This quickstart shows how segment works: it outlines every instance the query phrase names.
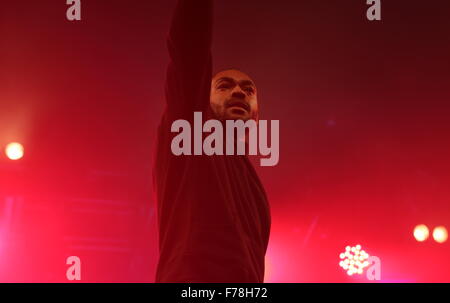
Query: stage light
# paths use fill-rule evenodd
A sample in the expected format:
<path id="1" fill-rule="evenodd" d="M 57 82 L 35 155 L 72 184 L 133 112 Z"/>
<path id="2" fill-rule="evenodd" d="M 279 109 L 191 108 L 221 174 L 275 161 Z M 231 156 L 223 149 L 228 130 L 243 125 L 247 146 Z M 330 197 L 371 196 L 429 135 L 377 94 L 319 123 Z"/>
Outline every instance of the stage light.
<path id="1" fill-rule="evenodd" d="M 448 237 L 448 233 L 446 228 L 443 226 L 439 226 L 433 229 L 433 237 L 435 241 L 439 243 L 443 243 L 447 241 Z"/>
<path id="2" fill-rule="evenodd" d="M 357 245 L 353 247 L 348 246 L 345 248 L 346 252 L 339 255 L 340 259 L 339 266 L 346 270 L 348 275 L 351 276 L 355 274 L 359 274 L 359 275 L 363 274 L 364 270 L 369 264 L 368 260 L 369 256 L 364 250 L 361 250 L 361 245 Z"/>
<path id="3" fill-rule="evenodd" d="M 417 225 L 414 230 L 414 236 L 417 241 L 422 242 L 426 240 L 429 236 L 429 230 L 427 226 L 423 224 L 419 225 Z"/>
<path id="4" fill-rule="evenodd" d="M 10 160 L 18 160 L 22 158 L 24 154 L 24 150 L 23 146 L 19 143 L 15 142 L 8 144 L 5 149 L 5 152 L 7 156 Z"/>

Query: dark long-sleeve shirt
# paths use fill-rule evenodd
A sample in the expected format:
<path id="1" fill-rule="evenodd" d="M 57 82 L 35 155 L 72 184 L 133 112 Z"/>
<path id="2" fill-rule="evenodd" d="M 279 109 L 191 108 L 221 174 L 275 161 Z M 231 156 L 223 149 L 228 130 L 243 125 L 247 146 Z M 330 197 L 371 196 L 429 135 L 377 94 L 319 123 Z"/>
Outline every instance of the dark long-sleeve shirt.
<path id="1" fill-rule="evenodd" d="M 184 119 L 192 122 L 194 111 L 202 111 L 205 117 L 209 111 L 209 102 L 212 72 L 211 44 L 213 0 L 179 0 L 174 15 L 168 38 L 168 47 L 171 60 L 167 70 L 166 89 L 166 108 L 159 127 L 154 175 L 158 212 L 159 240 L 160 255 L 155 282 L 263 282 L 264 274 L 264 260 L 270 233 L 270 211 L 265 191 L 252 165 L 246 156 L 190 156 L 186 155 L 176 156 L 171 153 L 171 141 L 176 134 L 170 132 L 172 122 L 178 119 Z"/>

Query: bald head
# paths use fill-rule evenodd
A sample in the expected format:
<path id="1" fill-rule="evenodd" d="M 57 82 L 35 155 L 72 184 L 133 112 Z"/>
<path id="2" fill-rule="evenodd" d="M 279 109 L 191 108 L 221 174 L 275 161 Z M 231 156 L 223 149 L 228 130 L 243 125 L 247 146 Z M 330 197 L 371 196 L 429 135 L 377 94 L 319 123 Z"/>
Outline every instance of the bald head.
<path id="1" fill-rule="evenodd" d="M 228 69 L 218 73 L 213 77 L 211 86 L 210 103 L 212 111 L 219 120 L 242 120 L 246 121 L 250 119 L 258 120 L 258 113 L 257 92 L 255 84 L 247 74 L 235 69 Z"/>

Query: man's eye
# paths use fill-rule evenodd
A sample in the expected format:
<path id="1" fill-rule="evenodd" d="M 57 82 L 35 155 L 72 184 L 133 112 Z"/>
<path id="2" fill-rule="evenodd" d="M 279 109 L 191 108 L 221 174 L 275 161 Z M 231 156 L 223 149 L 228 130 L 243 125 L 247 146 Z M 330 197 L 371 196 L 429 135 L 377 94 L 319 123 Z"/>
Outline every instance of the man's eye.
<path id="1" fill-rule="evenodd" d="M 230 85 L 221 85 L 217 88 L 220 89 L 229 89 L 230 87 Z"/>
<path id="2" fill-rule="evenodd" d="M 246 92 L 251 94 L 254 93 L 254 89 L 250 87 L 244 89 Z"/>

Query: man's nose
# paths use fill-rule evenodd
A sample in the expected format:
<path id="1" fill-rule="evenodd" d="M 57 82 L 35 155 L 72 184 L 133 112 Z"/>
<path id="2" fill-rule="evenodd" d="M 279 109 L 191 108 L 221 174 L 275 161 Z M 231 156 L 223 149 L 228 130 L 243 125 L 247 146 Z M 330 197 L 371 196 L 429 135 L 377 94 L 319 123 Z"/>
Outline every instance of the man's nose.
<path id="1" fill-rule="evenodd" d="M 240 89 L 235 89 L 237 90 L 233 91 L 232 96 L 234 98 L 241 99 L 245 99 L 246 97 L 245 93 Z"/>

